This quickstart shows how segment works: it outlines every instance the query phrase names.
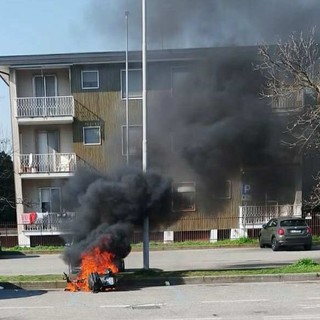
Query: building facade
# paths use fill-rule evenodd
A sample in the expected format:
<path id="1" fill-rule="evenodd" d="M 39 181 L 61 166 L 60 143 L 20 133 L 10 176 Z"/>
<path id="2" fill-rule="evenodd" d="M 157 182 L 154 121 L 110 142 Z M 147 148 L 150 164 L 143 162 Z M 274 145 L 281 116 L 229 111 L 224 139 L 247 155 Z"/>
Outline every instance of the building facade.
<path id="1" fill-rule="evenodd" d="M 282 214 L 301 215 L 302 185 L 299 159 L 291 155 L 282 155 L 277 134 L 281 126 L 279 114 L 294 111 L 301 107 L 302 98 L 271 105 L 259 98 L 259 89 L 263 79 L 251 69 L 252 61 L 256 59 L 256 48 L 217 48 L 210 49 L 174 50 L 149 52 L 147 65 L 148 149 L 148 167 L 172 178 L 172 189 L 182 197 L 172 200 L 172 212 L 185 212 L 177 222 L 150 231 L 162 236 L 164 232 L 169 241 L 178 240 L 178 235 L 192 233 L 199 238 L 218 239 L 219 230 L 228 230 L 235 236 L 247 235 L 248 229 L 256 229 L 271 216 Z M 140 52 L 129 52 L 128 91 L 126 85 L 125 52 L 108 52 L 102 53 L 59 54 L 0 57 L 1 70 L 7 73 L 11 104 L 17 217 L 19 245 L 26 246 L 35 245 L 39 236 L 55 237 L 68 232 L 66 224 L 77 213 L 65 211 L 62 199 L 65 183 L 80 167 L 93 168 L 105 173 L 119 166 L 141 167 L 142 143 L 142 65 Z"/>

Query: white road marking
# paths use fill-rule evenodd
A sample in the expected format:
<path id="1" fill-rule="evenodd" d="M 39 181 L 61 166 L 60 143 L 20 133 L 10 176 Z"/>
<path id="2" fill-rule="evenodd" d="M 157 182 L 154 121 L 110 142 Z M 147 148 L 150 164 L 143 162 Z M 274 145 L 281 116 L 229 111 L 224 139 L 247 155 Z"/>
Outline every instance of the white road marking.
<path id="1" fill-rule="evenodd" d="M 101 305 L 100 308 L 146 308 L 151 307 L 149 308 L 156 307 L 161 307 L 165 305 L 166 304 L 154 304 L 150 303 L 152 304 L 144 304 L 128 305 L 124 304 L 122 306 L 121 304 L 117 305 Z"/>
<path id="2" fill-rule="evenodd" d="M 270 300 L 267 299 L 253 299 L 249 300 L 220 300 L 204 301 L 200 302 L 206 304 L 213 303 L 236 303 L 253 302 L 265 302 Z"/>
<path id="3" fill-rule="evenodd" d="M 0 307 L 1 310 L 12 309 L 54 309 L 54 306 L 13 306 L 11 307 L 9 306 L 5 307 Z"/>
<path id="4" fill-rule="evenodd" d="M 185 318 L 157 318 L 153 320 L 223 320 L 223 318 L 219 317 L 205 317 L 199 318 L 201 317 L 193 318 L 187 318 L 183 317 Z"/>
<path id="5" fill-rule="evenodd" d="M 300 305 L 300 307 L 302 307 L 304 309 L 311 309 L 320 308 L 320 304 L 315 304 L 317 305 Z"/>
<path id="6" fill-rule="evenodd" d="M 320 315 L 316 314 L 318 315 L 296 315 L 278 316 L 266 316 L 262 319 L 275 320 L 307 320 L 307 319 L 311 320 L 320 319 Z"/>
<path id="7" fill-rule="evenodd" d="M 132 306 L 130 305 L 101 305 L 100 308 L 129 308 Z"/>

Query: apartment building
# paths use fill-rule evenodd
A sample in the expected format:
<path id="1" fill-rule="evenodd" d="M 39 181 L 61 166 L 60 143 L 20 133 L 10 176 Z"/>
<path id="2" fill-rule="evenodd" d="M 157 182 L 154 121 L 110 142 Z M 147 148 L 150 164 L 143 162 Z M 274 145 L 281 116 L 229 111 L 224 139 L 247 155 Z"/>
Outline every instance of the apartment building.
<path id="1" fill-rule="evenodd" d="M 256 59 L 256 48 L 215 48 L 211 49 L 187 49 L 148 52 L 147 84 L 148 108 L 148 167 L 173 178 L 172 189 L 183 196 L 172 201 L 172 211 L 186 213 L 179 221 L 163 229 L 151 230 L 157 235 L 169 230 L 176 234 L 169 239 L 174 240 L 184 233 L 198 234 L 200 238 L 210 237 L 216 240 L 219 236 L 219 229 L 244 235 L 243 227 L 256 229 L 270 216 L 283 213 L 301 215 L 301 181 L 299 161 L 290 157 L 277 158 L 271 155 L 276 152 L 265 133 L 281 111 L 295 110 L 301 106 L 302 99 L 278 103 L 271 106 L 259 99 L 258 93 L 262 78 L 251 70 L 252 59 Z M 142 111 L 142 89 L 141 52 L 129 52 L 128 91 L 126 85 L 125 52 L 100 52 L 91 53 L 33 55 L 0 57 L 1 70 L 7 72 L 11 103 L 18 232 L 19 244 L 24 246 L 37 245 L 39 236 L 58 239 L 60 234 L 67 233 L 67 221 L 74 218 L 75 212 L 66 212 L 62 201 L 65 183 L 81 167 L 93 168 L 104 173 L 118 166 L 131 165 L 141 167 Z"/>

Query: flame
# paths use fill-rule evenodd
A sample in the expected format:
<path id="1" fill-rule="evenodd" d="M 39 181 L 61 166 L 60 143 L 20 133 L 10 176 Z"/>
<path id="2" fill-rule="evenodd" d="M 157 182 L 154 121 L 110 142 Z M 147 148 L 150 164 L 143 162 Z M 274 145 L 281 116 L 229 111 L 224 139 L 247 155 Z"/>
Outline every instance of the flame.
<path id="1" fill-rule="evenodd" d="M 99 274 L 104 274 L 107 268 L 111 269 L 113 273 L 117 273 L 119 271 L 117 267 L 114 262 L 115 255 L 106 251 L 102 252 L 99 247 L 94 247 L 91 251 L 83 253 L 81 257 L 81 264 L 80 271 L 75 280 L 73 280 L 67 283 L 66 291 L 90 291 L 88 284 L 88 277 L 92 272 L 96 272 Z"/>

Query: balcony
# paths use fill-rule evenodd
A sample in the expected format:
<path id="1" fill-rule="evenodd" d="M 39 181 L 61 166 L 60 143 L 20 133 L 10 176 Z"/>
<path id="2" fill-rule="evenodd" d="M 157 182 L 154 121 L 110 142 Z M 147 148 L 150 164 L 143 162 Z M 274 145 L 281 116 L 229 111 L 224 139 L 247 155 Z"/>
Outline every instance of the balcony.
<path id="1" fill-rule="evenodd" d="M 300 110 L 304 108 L 304 93 L 301 89 L 301 91 L 289 94 L 289 95 L 278 97 L 273 98 L 272 101 L 272 111 L 275 112 L 280 113 L 293 112 L 302 111 Z"/>
<path id="2" fill-rule="evenodd" d="M 22 219 L 23 220 L 24 232 L 26 235 L 53 234 L 58 234 L 67 233 L 71 230 L 70 228 L 70 224 L 75 217 L 75 212 L 66 212 L 56 213 L 46 212 L 44 213 L 36 213 L 36 220 L 31 222 L 28 217 L 28 213 L 23 214 Z"/>
<path id="3" fill-rule="evenodd" d="M 73 96 L 56 96 L 54 97 L 36 97 L 16 98 L 17 110 L 17 115 L 18 123 L 23 125 L 38 124 L 51 124 L 72 123 L 74 115 L 74 100 Z"/>
<path id="4" fill-rule="evenodd" d="M 76 162 L 77 158 L 75 153 L 63 153 L 41 154 L 35 154 L 32 153 L 28 154 L 20 154 L 20 171 L 21 177 L 28 178 L 47 178 L 49 175 L 55 177 L 62 176 L 68 176 L 73 175 L 76 168 Z"/>

